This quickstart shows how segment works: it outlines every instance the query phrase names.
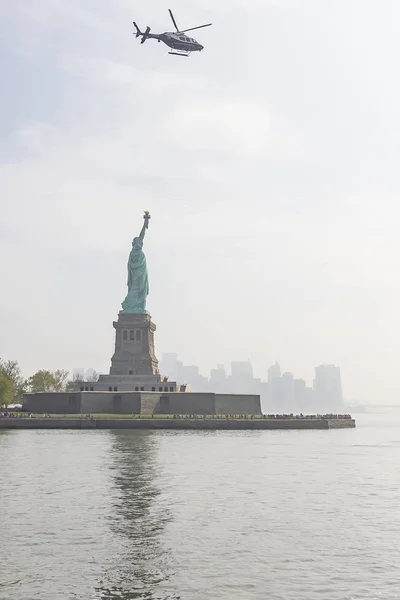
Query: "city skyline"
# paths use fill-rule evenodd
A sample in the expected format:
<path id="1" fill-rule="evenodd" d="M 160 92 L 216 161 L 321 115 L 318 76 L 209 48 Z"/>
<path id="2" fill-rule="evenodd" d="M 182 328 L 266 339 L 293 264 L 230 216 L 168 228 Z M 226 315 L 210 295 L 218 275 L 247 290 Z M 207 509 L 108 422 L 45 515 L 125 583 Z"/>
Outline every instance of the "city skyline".
<path id="1" fill-rule="evenodd" d="M 295 412 L 339 412 L 350 404 L 343 396 L 340 368 L 334 365 L 319 365 L 315 367 L 315 375 L 312 386 L 308 386 L 304 379 L 296 378 L 294 374 L 288 371 L 282 372 L 280 365 L 276 362 L 267 369 L 267 378 L 258 378 L 254 376 L 253 366 L 250 361 L 231 361 L 229 374 L 224 365 L 220 364 L 210 371 L 208 376 L 200 372 L 200 367 L 196 365 L 185 365 L 178 357 L 177 353 L 163 353 L 160 360 L 160 373 L 184 384 L 188 384 L 193 391 L 209 391 L 223 393 L 241 393 L 260 394 L 263 410 L 276 413 Z"/>
<path id="2" fill-rule="evenodd" d="M 239 369 L 243 366 L 248 369 L 248 374 L 254 379 L 254 373 L 252 364 L 250 360 L 242 361 L 229 361 L 227 364 L 231 366 L 231 371 L 229 374 L 225 364 L 219 363 L 207 371 L 202 369 L 201 365 L 194 365 L 184 364 L 175 352 L 165 352 L 161 354 L 160 362 L 160 370 L 161 374 L 170 376 L 168 372 L 162 372 L 162 367 L 167 364 L 167 357 L 175 357 L 177 361 L 181 364 L 186 373 L 206 378 L 212 380 L 218 381 L 218 374 L 222 372 L 232 375 L 232 365 L 237 365 Z M 85 379 L 94 375 L 103 373 L 104 372 L 93 367 L 74 367 L 71 371 L 72 376 Z M 274 364 L 267 368 L 266 376 L 255 377 L 261 381 L 268 381 L 269 377 L 269 371 L 277 368 L 282 375 L 289 371 L 282 371 L 279 361 L 275 361 Z M 329 363 L 324 363 L 318 366 L 329 366 Z"/>

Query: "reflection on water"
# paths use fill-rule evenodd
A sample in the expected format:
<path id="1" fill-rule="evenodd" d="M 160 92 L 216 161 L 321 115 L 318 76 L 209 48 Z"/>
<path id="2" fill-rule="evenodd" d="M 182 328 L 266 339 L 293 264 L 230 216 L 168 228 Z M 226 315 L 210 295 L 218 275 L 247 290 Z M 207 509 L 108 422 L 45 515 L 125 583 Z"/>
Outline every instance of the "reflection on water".
<path id="1" fill-rule="evenodd" d="M 151 432 L 115 432 L 47 431 L 0 431 L 0 514 L 2 518 L 0 532 L 0 600 L 93 600 L 138 599 L 165 600 L 179 597 L 162 590 L 171 573 L 169 551 L 163 547 L 164 526 L 171 518 L 171 513 L 160 499 L 159 474 L 160 468 L 159 438 Z"/>
<path id="2" fill-rule="evenodd" d="M 163 506 L 159 500 L 160 492 L 157 486 L 157 442 L 152 432 L 138 432 L 133 436 L 131 431 L 112 432 L 113 438 L 111 450 L 112 456 L 111 470 L 114 486 L 112 513 L 108 517 L 111 530 L 118 538 L 119 549 L 113 565 L 107 570 L 101 583 L 96 589 L 97 597 L 106 600 L 122 599 L 129 600 L 143 598 L 152 599 L 177 598 L 177 596 L 166 596 L 160 589 L 160 585 L 168 579 L 170 572 L 167 555 L 162 545 L 162 537 L 165 525 L 171 517 L 168 507 Z"/>

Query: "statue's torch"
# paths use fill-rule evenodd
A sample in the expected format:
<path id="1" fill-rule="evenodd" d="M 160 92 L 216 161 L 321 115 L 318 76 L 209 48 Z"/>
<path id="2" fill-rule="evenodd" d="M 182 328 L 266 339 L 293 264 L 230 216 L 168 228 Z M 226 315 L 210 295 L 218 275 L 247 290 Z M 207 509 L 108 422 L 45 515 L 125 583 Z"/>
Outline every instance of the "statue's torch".
<path id="1" fill-rule="evenodd" d="M 149 211 L 144 211 L 144 217 L 143 217 L 145 221 L 145 227 L 148 228 L 148 223 L 150 219 L 151 218 L 150 213 Z"/>

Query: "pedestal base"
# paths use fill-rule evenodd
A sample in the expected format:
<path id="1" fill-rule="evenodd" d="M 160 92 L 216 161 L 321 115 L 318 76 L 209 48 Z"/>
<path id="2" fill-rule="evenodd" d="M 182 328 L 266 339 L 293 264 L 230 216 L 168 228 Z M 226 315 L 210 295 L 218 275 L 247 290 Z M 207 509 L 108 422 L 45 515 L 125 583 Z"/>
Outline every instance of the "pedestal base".
<path id="1" fill-rule="evenodd" d="M 149 314 L 132 314 L 120 312 L 117 321 L 112 324 L 116 331 L 115 348 L 115 352 L 111 360 L 110 375 L 159 375 L 158 361 L 155 355 L 154 340 L 154 334 L 156 327 Z"/>

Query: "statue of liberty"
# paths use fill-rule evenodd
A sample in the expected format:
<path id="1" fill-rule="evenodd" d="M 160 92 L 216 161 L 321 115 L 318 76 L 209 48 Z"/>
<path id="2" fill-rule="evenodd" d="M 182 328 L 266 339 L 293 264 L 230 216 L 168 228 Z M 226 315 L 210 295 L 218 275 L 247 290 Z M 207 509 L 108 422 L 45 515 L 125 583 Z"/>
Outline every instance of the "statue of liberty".
<path id="1" fill-rule="evenodd" d="M 145 211 L 144 218 L 144 223 L 139 236 L 134 238 L 132 244 L 132 249 L 129 256 L 127 268 L 128 268 L 128 278 L 127 282 L 128 288 L 128 292 L 126 297 L 122 304 L 122 309 L 121 313 L 147 314 L 146 307 L 146 301 L 149 290 L 147 266 L 145 254 L 142 249 L 145 232 L 148 227 L 148 223 L 150 219 L 149 211 Z"/>

